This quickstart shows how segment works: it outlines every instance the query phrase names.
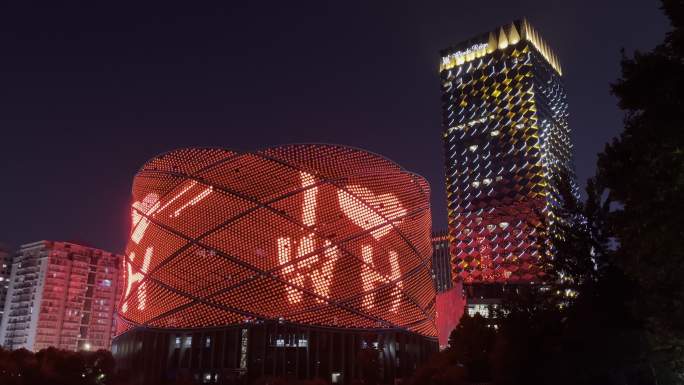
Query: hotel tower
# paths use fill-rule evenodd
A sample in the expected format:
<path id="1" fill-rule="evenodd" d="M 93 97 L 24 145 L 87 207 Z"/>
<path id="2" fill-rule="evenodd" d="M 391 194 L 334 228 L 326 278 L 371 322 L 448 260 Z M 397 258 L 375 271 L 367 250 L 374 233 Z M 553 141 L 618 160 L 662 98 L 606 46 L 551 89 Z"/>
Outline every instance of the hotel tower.
<path id="1" fill-rule="evenodd" d="M 445 157 L 450 249 L 453 280 L 463 281 L 466 287 L 502 286 L 478 284 L 507 284 L 540 282 L 544 277 L 544 261 L 553 255 L 553 248 L 549 240 L 554 234 L 558 210 L 562 203 L 559 187 L 565 177 L 575 194 L 575 188 L 566 96 L 562 78 L 562 68 L 556 55 L 526 20 L 520 20 L 474 37 L 441 52 L 440 74 L 442 94 L 443 132 Z"/>

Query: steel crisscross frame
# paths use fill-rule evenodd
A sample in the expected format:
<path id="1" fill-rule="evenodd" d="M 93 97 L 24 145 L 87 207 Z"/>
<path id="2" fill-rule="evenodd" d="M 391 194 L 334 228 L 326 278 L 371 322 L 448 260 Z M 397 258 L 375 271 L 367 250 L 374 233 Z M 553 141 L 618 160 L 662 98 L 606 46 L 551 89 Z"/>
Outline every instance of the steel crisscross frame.
<path id="1" fill-rule="evenodd" d="M 154 218 L 134 208 L 142 216 L 159 228 L 181 238 L 187 242 L 167 257 L 146 274 L 146 279 L 152 280 L 160 286 L 190 300 L 189 302 L 156 316 L 144 323 L 148 325 L 194 305 L 200 303 L 247 317 L 262 318 L 262 315 L 214 302 L 210 300 L 260 277 L 267 277 L 287 286 L 293 287 L 306 294 L 324 301 L 323 305 L 288 314 L 288 317 L 298 314 L 335 306 L 378 323 L 395 327 L 403 327 L 430 322 L 434 324 L 434 317 L 426 311 L 435 303 L 433 298 L 424 308 L 403 288 L 397 286 L 398 282 L 405 280 L 425 269 L 429 270 L 427 259 L 421 257 L 417 249 L 395 224 L 405 218 L 429 210 L 421 207 L 391 221 L 366 202 L 348 190 L 336 180 L 324 177 L 318 172 L 299 165 L 295 165 L 283 159 L 266 155 L 262 152 L 252 153 L 238 153 L 225 151 L 231 155 L 190 173 L 183 173 L 164 170 L 149 170 L 144 168 L 140 171 L 148 176 L 156 174 L 163 177 L 172 176 L 184 181 L 192 180 L 205 185 L 211 186 L 227 195 L 242 199 L 254 205 L 246 210 L 234 216 L 193 238 L 159 222 Z M 420 264 L 398 278 L 376 286 L 375 289 L 336 301 L 329 298 L 322 298 L 310 290 L 293 284 L 281 278 L 278 274 L 285 266 L 299 262 L 321 252 L 324 248 L 319 247 L 310 253 L 291 259 L 288 263 L 269 270 L 263 270 L 201 242 L 201 240 L 257 210 L 263 208 L 302 228 L 306 228 L 320 239 L 331 241 L 312 228 L 273 207 L 274 203 L 321 185 L 332 185 L 356 198 L 385 221 L 379 225 L 330 244 L 346 254 L 355 258 L 362 264 L 366 263 L 360 257 L 344 248 L 339 244 L 365 236 L 377 229 L 390 225 L 408 245 L 418 259 Z M 276 197 L 264 202 L 253 197 L 206 180 L 199 175 L 245 155 L 255 155 L 267 161 L 273 162 L 297 171 L 309 172 L 318 182 L 309 186 L 285 192 Z M 219 256 L 256 274 L 203 297 L 198 297 L 174 288 L 155 278 L 153 274 L 192 246 L 214 251 Z M 421 312 L 425 318 L 406 325 L 396 325 L 350 306 L 349 303 L 361 296 L 382 290 L 389 286 L 393 286 Z M 376 171 L 371 173 L 357 173 L 353 177 L 361 177 L 367 175 L 378 175 Z M 365 265 L 384 278 L 382 273 L 376 271 L 374 266 Z M 172 187 L 162 198 L 174 191 Z M 347 147 L 329 146 L 349 150 Z M 399 168 L 399 172 L 408 173 Z M 126 255 L 127 262 L 131 262 Z"/>

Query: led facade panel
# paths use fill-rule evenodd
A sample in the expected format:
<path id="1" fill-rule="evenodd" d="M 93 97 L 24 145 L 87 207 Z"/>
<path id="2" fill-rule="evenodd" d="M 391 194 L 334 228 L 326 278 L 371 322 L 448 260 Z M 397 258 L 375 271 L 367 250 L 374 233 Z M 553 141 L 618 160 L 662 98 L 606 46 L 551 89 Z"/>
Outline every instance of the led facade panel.
<path id="1" fill-rule="evenodd" d="M 440 71 L 442 86 L 443 118 L 450 247 L 454 280 L 470 283 L 534 282 L 544 276 L 543 261 L 554 253 L 548 242 L 554 231 L 555 213 L 562 202 L 558 189 L 560 178 L 574 178 L 566 96 L 561 76 L 561 66 L 556 56 L 527 21 L 521 20 L 476 37 L 442 52 Z"/>
<path id="2" fill-rule="evenodd" d="M 431 220 L 428 183 L 421 177 L 406 171 L 387 159 L 362 150 L 332 145 L 289 145 L 244 153 L 221 149 L 193 148 L 177 150 L 159 156 L 146 163 L 135 177 L 131 212 L 132 228 L 123 267 L 123 290 L 119 305 L 120 333 L 137 326 L 177 329 L 225 326 L 260 320 L 278 320 L 291 323 L 343 328 L 401 328 L 427 336 L 436 336 L 434 316 L 435 293 L 431 277 Z"/>

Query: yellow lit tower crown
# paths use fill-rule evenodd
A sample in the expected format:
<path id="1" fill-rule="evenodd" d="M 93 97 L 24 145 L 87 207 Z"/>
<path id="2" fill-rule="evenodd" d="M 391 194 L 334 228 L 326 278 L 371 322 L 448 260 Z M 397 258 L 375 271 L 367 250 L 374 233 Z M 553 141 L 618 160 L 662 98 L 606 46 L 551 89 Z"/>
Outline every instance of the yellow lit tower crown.
<path id="1" fill-rule="evenodd" d="M 570 178 L 569 182 L 575 192 L 574 176 L 566 97 L 560 63 L 555 54 L 526 20 L 519 20 L 468 40 L 442 52 L 440 66 L 442 88 L 443 120 L 450 248 L 454 280 L 461 280 L 467 283 L 527 283 L 541 280 L 545 274 L 543 261 L 554 253 L 548 238 L 554 234 L 558 208 L 563 204 L 558 188 L 562 178 Z"/>

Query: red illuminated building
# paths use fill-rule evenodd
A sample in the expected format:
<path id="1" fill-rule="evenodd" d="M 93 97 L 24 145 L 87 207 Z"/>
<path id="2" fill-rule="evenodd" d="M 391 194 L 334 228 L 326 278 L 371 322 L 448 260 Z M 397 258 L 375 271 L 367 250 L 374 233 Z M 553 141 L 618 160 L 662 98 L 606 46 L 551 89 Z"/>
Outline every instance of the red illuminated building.
<path id="1" fill-rule="evenodd" d="M 10 349 L 25 349 L 36 351 L 50 347 L 69 350 L 88 350 L 109 349 L 115 330 L 115 307 L 120 286 L 119 272 L 122 256 L 102 250 L 67 242 L 40 241 L 23 245 L 13 257 L 2 322 L 0 324 L 0 345 Z"/>
<path id="2" fill-rule="evenodd" d="M 134 375 L 134 381 L 149 383 L 186 377 L 199 382 L 231 383 L 264 375 L 280 375 L 298 378 L 322 378 L 348 384 L 362 371 L 357 358 L 360 349 L 378 349 L 381 376 L 386 382 L 406 376 L 436 348 L 435 293 L 431 275 L 431 221 L 428 185 L 424 179 L 375 154 L 352 148 L 330 145 L 288 145 L 245 154 L 223 149 L 181 149 L 152 158 L 137 174 L 133 183 L 132 228 L 124 263 L 119 329 L 113 350 L 121 368 Z"/>

